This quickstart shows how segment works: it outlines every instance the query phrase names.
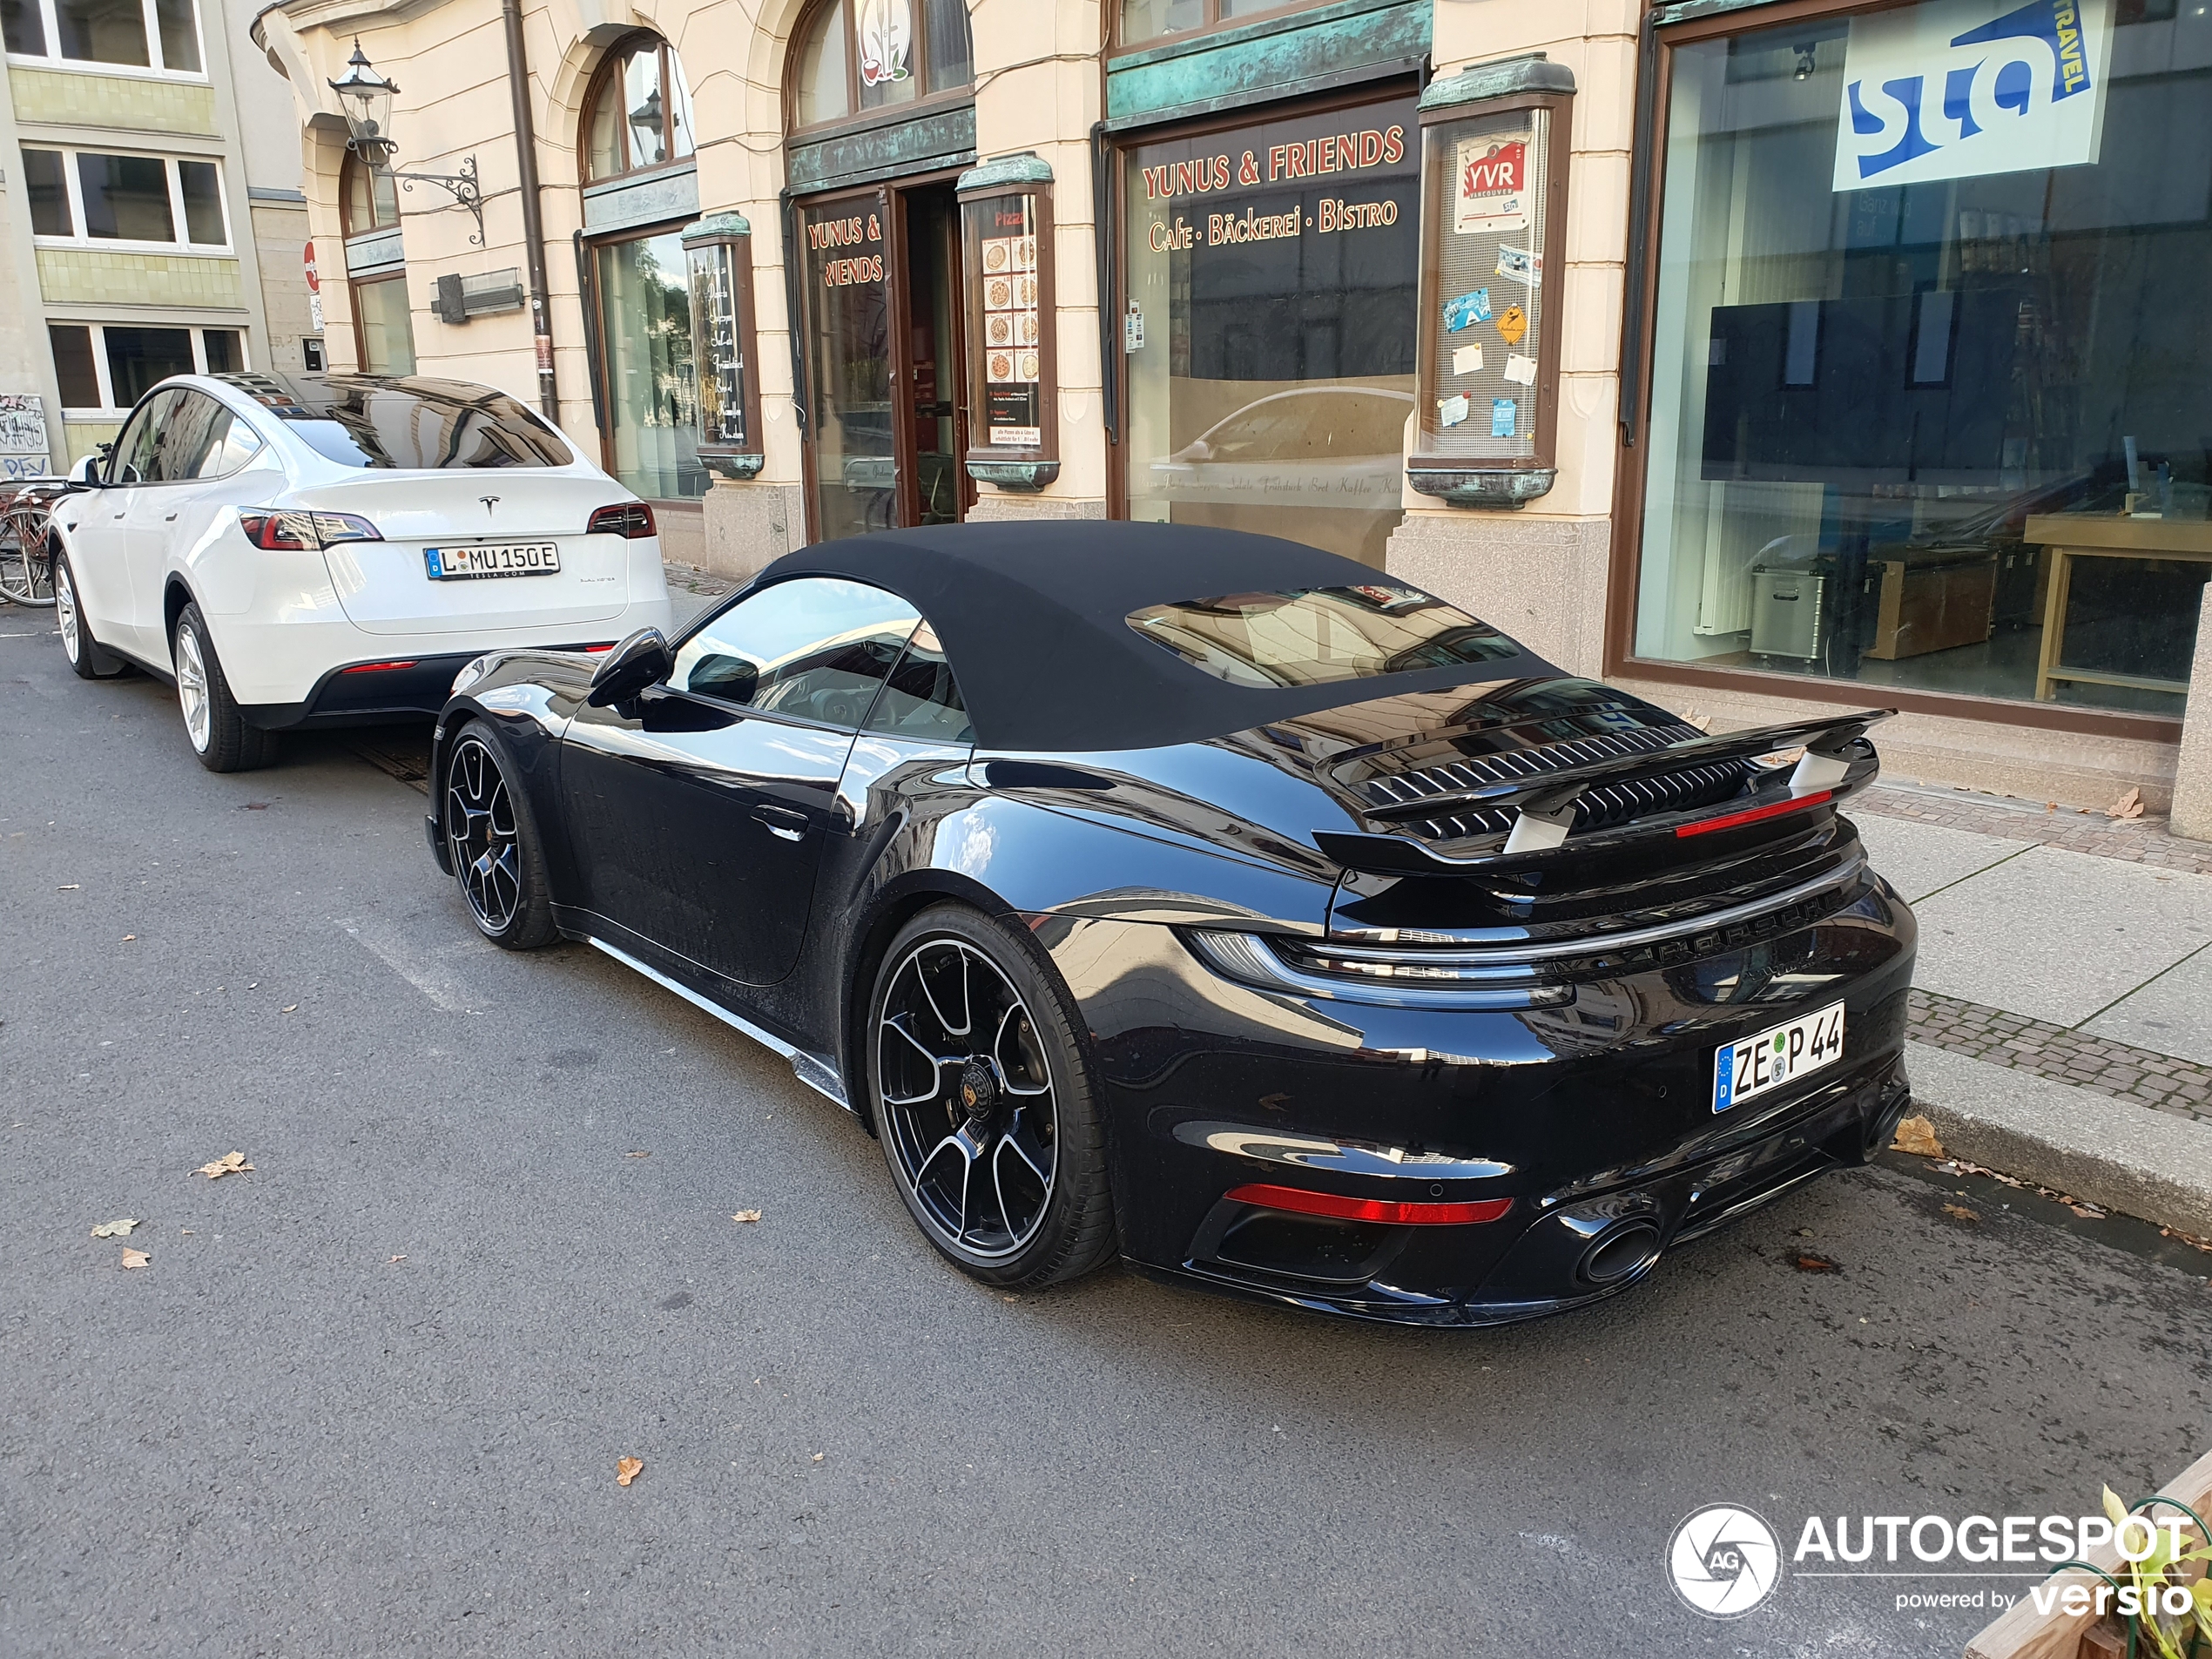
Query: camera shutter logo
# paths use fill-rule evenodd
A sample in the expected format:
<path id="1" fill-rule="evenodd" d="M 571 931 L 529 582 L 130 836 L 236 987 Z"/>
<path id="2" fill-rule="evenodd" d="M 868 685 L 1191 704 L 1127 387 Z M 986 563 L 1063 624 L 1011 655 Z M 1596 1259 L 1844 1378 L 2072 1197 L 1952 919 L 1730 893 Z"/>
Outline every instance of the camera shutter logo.
<path id="1" fill-rule="evenodd" d="M 1696 1511 L 1680 1523 L 1669 1541 L 1668 1565 L 1669 1578 L 1678 1596 L 1695 1612 L 1717 1620 L 1742 1617 L 1765 1602 L 1781 1581 L 1784 1554 L 1778 1539 L 1768 1524 L 1753 1511 L 1718 1503 Z"/>

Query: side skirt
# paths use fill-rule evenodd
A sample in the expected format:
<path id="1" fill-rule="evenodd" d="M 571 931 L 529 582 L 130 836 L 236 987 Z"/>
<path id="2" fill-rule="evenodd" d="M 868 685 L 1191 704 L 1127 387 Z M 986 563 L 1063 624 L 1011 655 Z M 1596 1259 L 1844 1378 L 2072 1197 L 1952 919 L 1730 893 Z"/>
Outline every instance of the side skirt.
<path id="1" fill-rule="evenodd" d="M 586 934 L 586 942 L 788 1061 L 798 1080 L 847 1111 L 858 1114 L 849 1099 L 838 1070 L 826 1059 L 784 1041 L 600 938 Z"/>

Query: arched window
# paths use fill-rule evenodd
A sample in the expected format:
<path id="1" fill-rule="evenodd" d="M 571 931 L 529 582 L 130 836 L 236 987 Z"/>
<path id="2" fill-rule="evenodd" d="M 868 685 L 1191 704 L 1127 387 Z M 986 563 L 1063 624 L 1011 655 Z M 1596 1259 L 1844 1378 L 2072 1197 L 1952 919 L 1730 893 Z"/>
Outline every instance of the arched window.
<path id="1" fill-rule="evenodd" d="M 795 31 L 789 120 L 793 130 L 807 128 L 964 87 L 973 79 L 973 51 L 966 0 L 825 0 Z"/>
<path id="2" fill-rule="evenodd" d="M 695 148 L 693 116 L 687 87 L 675 50 L 654 36 L 640 35 L 618 44 L 601 64 L 587 98 L 583 127 L 584 177 L 589 183 L 691 157 Z"/>
<path id="3" fill-rule="evenodd" d="M 341 192 L 342 233 L 348 238 L 395 226 L 399 222 L 395 178 L 388 167 L 369 165 L 355 152 L 348 149 L 342 162 Z"/>

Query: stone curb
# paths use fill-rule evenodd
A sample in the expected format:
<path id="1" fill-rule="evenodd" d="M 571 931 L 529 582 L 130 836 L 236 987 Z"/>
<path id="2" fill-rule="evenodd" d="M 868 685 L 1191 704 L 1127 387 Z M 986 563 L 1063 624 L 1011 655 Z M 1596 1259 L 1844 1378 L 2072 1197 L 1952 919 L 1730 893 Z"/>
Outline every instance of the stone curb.
<path id="1" fill-rule="evenodd" d="M 2071 1197 L 2202 1237 L 2212 1236 L 2212 1126 L 1919 1042 L 1907 1042 L 1905 1057 L 1916 1109 L 1928 1116 L 1946 1151 L 1959 1157 L 2064 1192 Z"/>

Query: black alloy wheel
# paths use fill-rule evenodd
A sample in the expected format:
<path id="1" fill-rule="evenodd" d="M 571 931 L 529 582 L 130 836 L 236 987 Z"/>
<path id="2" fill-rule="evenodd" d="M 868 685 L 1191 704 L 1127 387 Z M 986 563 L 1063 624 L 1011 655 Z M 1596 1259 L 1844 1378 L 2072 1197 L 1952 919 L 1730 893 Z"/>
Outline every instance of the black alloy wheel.
<path id="1" fill-rule="evenodd" d="M 1039 1285 L 1073 1278 L 1099 1264 L 1114 1245 L 1112 1211 L 1093 1092 L 1065 993 L 1024 936 L 965 906 L 947 904 L 927 910 L 902 930 L 884 959 L 871 1005 L 871 1073 L 877 1130 L 900 1194 L 930 1241 L 963 1271 L 988 1284 Z"/>
<path id="2" fill-rule="evenodd" d="M 496 943 L 510 949 L 532 949 L 551 942 L 556 934 L 540 845 L 526 798 L 510 786 L 508 769 L 493 738 L 480 723 L 470 723 L 456 740 L 446 769 L 443 821 L 449 859 L 457 882 L 480 931 Z"/>

